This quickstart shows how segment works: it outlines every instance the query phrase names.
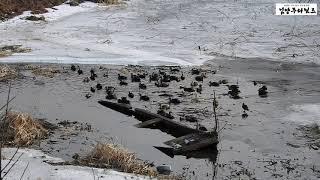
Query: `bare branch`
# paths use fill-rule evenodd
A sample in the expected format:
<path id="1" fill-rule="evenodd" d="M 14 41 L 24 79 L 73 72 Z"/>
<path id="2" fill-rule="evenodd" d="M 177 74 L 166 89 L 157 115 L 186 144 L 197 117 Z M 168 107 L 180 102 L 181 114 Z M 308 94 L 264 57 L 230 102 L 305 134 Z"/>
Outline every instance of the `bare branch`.
<path id="1" fill-rule="evenodd" d="M 23 154 L 22 152 L 19 157 L 17 159 L 11 166 L 8 170 L 4 175 L 2 178 L 4 178 L 11 170 L 16 164 L 19 160 Z"/>
<path id="2" fill-rule="evenodd" d="M 15 152 L 11 157 L 9 161 L 5 166 L 2 170 L 1 168 L 1 172 L 5 170 L 12 161 L 13 159 L 16 155 L 19 149 L 18 147 Z"/>
<path id="3" fill-rule="evenodd" d="M 21 174 L 20 180 L 22 180 L 23 177 L 29 165 L 29 161 L 28 163 L 24 170 L 22 176 Z"/>

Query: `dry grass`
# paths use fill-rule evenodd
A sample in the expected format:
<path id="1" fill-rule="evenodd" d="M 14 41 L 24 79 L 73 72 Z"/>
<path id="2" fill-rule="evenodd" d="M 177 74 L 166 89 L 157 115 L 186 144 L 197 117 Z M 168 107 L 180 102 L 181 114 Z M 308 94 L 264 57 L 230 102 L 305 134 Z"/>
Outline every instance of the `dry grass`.
<path id="1" fill-rule="evenodd" d="M 45 8 L 49 8 L 61 4 L 67 0 L 0 0 L 0 19 L 4 20 L 13 17 L 22 13 L 22 12 L 30 10 L 32 13 L 36 14 L 48 12 Z"/>
<path id="2" fill-rule="evenodd" d="M 0 59 L 2 57 L 6 57 L 12 55 L 12 53 L 10 52 L 4 51 L 0 51 Z"/>
<path id="3" fill-rule="evenodd" d="M 42 68 L 38 67 L 40 68 L 36 68 L 32 70 L 32 73 L 36 75 L 47 77 L 53 78 L 56 75 L 54 74 L 60 73 L 60 71 L 56 69 L 50 68 Z"/>
<path id="4" fill-rule="evenodd" d="M 120 4 L 121 1 L 119 0 L 97 0 L 97 3 L 99 3 L 107 5 L 111 5 Z"/>
<path id="5" fill-rule="evenodd" d="M 16 70 L 11 68 L 7 65 L 0 65 L 0 80 L 4 80 L 18 76 L 17 75 L 17 74 Z"/>
<path id="6" fill-rule="evenodd" d="M 112 168 L 128 173 L 132 173 L 142 175 L 153 177 L 157 177 L 157 171 L 152 167 L 148 164 L 138 159 L 134 153 L 132 153 L 125 149 L 117 145 L 111 144 L 100 144 L 100 143 L 96 145 L 96 146 L 88 156 L 82 160 L 82 163 L 94 165 L 98 167 L 102 164 L 106 164 Z"/>
<path id="7" fill-rule="evenodd" d="M 14 53 L 24 53 L 29 52 L 32 50 L 29 48 L 23 48 L 22 45 L 10 45 L 6 46 L 0 47 L 0 57 L 4 57 L 12 55 Z"/>
<path id="8" fill-rule="evenodd" d="M 5 130 L 6 128 L 6 139 L 7 141 L 11 141 L 17 146 L 27 146 L 32 144 L 37 140 L 43 139 L 44 138 L 48 136 L 49 132 L 39 121 L 32 118 L 29 114 L 17 112 L 9 112 L 7 116 Z"/>

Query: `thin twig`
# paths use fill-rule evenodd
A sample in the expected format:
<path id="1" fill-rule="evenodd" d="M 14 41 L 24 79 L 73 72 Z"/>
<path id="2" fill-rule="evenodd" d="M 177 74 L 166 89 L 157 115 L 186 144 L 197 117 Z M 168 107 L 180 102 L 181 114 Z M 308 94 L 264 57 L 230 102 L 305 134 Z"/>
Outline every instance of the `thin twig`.
<path id="1" fill-rule="evenodd" d="M 11 88 L 11 80 L 9 83 L 9 88 L 7 97 L 6 110 L 6 118 L 7 118 L 8 109 L 10 96 Z M 5 120 L 6 120 L 7 119 L 5 119 Z"/>
<path id="2" fill-rule="evenodd" d="M 21 174 L 20 180 L 22 180 L 23 177 L 29 165 L 29 163 L 28 161 L 27 165 L 24 170 L 22 176 Z"/>
<path id="3" fill-rule="evenodd" d="M 92 171 L 94 180 L 95 180 L 95 175 L 93 167 L 92 166 Z"/>
<path id="4" fill-rule="evenodd" d="M 12 157 L 10 159 L 8 163 L 7 163 L 3 169 L 0 170 L 3 171 L 7 168 L 7 167 L 12 161 L 13 159 L 16 155 L 19 149 L 20 148 L 16 148 L 16 150 Z"/>
<path id="5" fill-rule="evenodd" d="M 0 122 L 1 133 L 0 146 L 0 180 L 2 180 L 5 176 L 6 175 L 2 176 L 3 169 L 2 168 L 2 151 L 4 139 L 4 125 L 7 118 L 8 109 L 9 109 L 8 107 L 11 100 L 10 100 L 11 84 L 11 80 L 9 83 L 9 88 L 8 92 L 7 101 L 5 105 L 5 106 L 0 109 L 1 110 L 5 107 L 6 107 L 6 111 L 5 116 L 2 120 L 2 122 Z M 7 167 L 7 166 L 12 160 L 16 153 L 15 153 L 7 165 L 6 165 L 4 169 Z"/>
<path id="6" fill-rule="evenodd" d="M 4 175 L 2 178 L 4 178 L 11 170 L 16 164 L 19 160 L 23 154 L 22 152 L 19 157 L 17 159 L 8 170 Z"/>
<path id="7" fill-rule="evenodd" d="M 1 107 L 0 110 L 0 111 L 6 107 L 7 105 L 7 103 Z M 9 103 L 14 99 L 17 97 L 15 96 L 8 101 Z"/>
<path id="8" fill-rule="evenodd" d="M 224 123 L 226 124 L 219 130 L 218 129 L 218 133 L 223 130 L 228 123 Z"/>

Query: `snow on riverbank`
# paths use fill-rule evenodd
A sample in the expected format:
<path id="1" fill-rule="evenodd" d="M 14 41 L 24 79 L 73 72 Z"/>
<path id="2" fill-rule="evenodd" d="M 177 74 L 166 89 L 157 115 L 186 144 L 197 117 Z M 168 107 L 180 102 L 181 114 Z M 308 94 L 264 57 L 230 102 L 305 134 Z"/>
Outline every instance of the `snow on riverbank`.
<path id="1" fill-rule="evenodd" d="M 59 10 L 50 10 L 45 16 L 48 22 L 27 22 L 16 17 L 8 22 L 0 23 L 0 45 L 20 44 L 32 48 L 32 52 L 24 54 L 16 54 L 12 56 L 0 59 L 0 62 L 36 62 L 59 63 L 112 64 L 167 65 L 171 64 L 190 65 L 199 65 L 208 60 L 216 59 L 233 60 L 237 57 L 290 62 L 303 62 L 320 64 L 319 44 L 320 40 L 319 31 L 320 25 L 319 16 L 312 17 L 306 16 L 289 16 L 283 17 L 274 15 L 275 5 L 278 1 L 272 0 L 221 1 L 213 0 L 176 0 L 170 1 L 148 0 L 133 0 L 117 6 L 102 7 L 92 3 L 85 3 L 75 7 L 63 4 L 54 8 Z"/>
<path id="2" fill-rule="evenodd" d="M 127 179 L 140 180 L 151 179 L 147 177 L 138 176 L 131 174 L 118 172 L 113 170 L 107 170 L 95 168 L 76 166 L 54 166 L 45 162 L 63 162 L 63 159 L 51 157 L 38 150 L 28 149 L 20 149 L 11 164 L 22 154 L 21 158 L 19 160 L 6 177 L 6 179 L 15 180 L 19 180 L 25 168 L 27 167 L 23 179 L 37 180 L 40 179 L 51 180 L 49 179 L 70 180 L 87 180 L 91 179 L 110 180 L 123 180 Z M 2 152 L 3 152 L 5 158 L 2 162 L 2 168 L 6 164 L 14 153 L 16 149 L 14 148 L 4 148 Z M 9 165 L 5 172 L 9 168 Z"/>
<path id="3" fill-rule="evenodd" d="M 286 118 L 286 119 L 297 123 L 303 125 L 317 124 L 320 125 L 320 104 L 303 104 L 301 105 L 293 105 L 288 109 L 290 110 L 289 113 L 290 113 Z"/>

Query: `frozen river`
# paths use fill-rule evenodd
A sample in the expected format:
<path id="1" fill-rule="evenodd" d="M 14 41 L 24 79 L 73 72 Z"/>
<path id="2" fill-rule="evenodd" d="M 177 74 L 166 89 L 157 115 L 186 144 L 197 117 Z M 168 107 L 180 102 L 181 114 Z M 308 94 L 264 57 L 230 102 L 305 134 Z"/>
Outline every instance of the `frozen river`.
<path id="1" fill-rule="evenodd" d="M 66 5 L 57 6 L 57 10 L 51 10 L 45 16 L 48 22 L 29 22 L 20 19 L 21 16 L 0 24 L 0 45 L 19 44 L 32 48 L 32 52 L 25 54 L 17 54 L 13 56 L 1 59 L 2 62 L 34 62 L 67 63 L 71 62 L 96 64 L 139 64 L 150 65 L 165 64 L 198 65 L 208 60 L 236 60 L 242 58 L 294 62 L 320 63 L 319 56 L 320 44 L 320 21 L 319 16 L 274 16 L 276 0 L 238 0 L 232 1 L 218 0 L 133 0 L 121 5 L 108 7 L 98 7 L 94 4 L 90 3 L 81 4 L 79 8 Z"/>

